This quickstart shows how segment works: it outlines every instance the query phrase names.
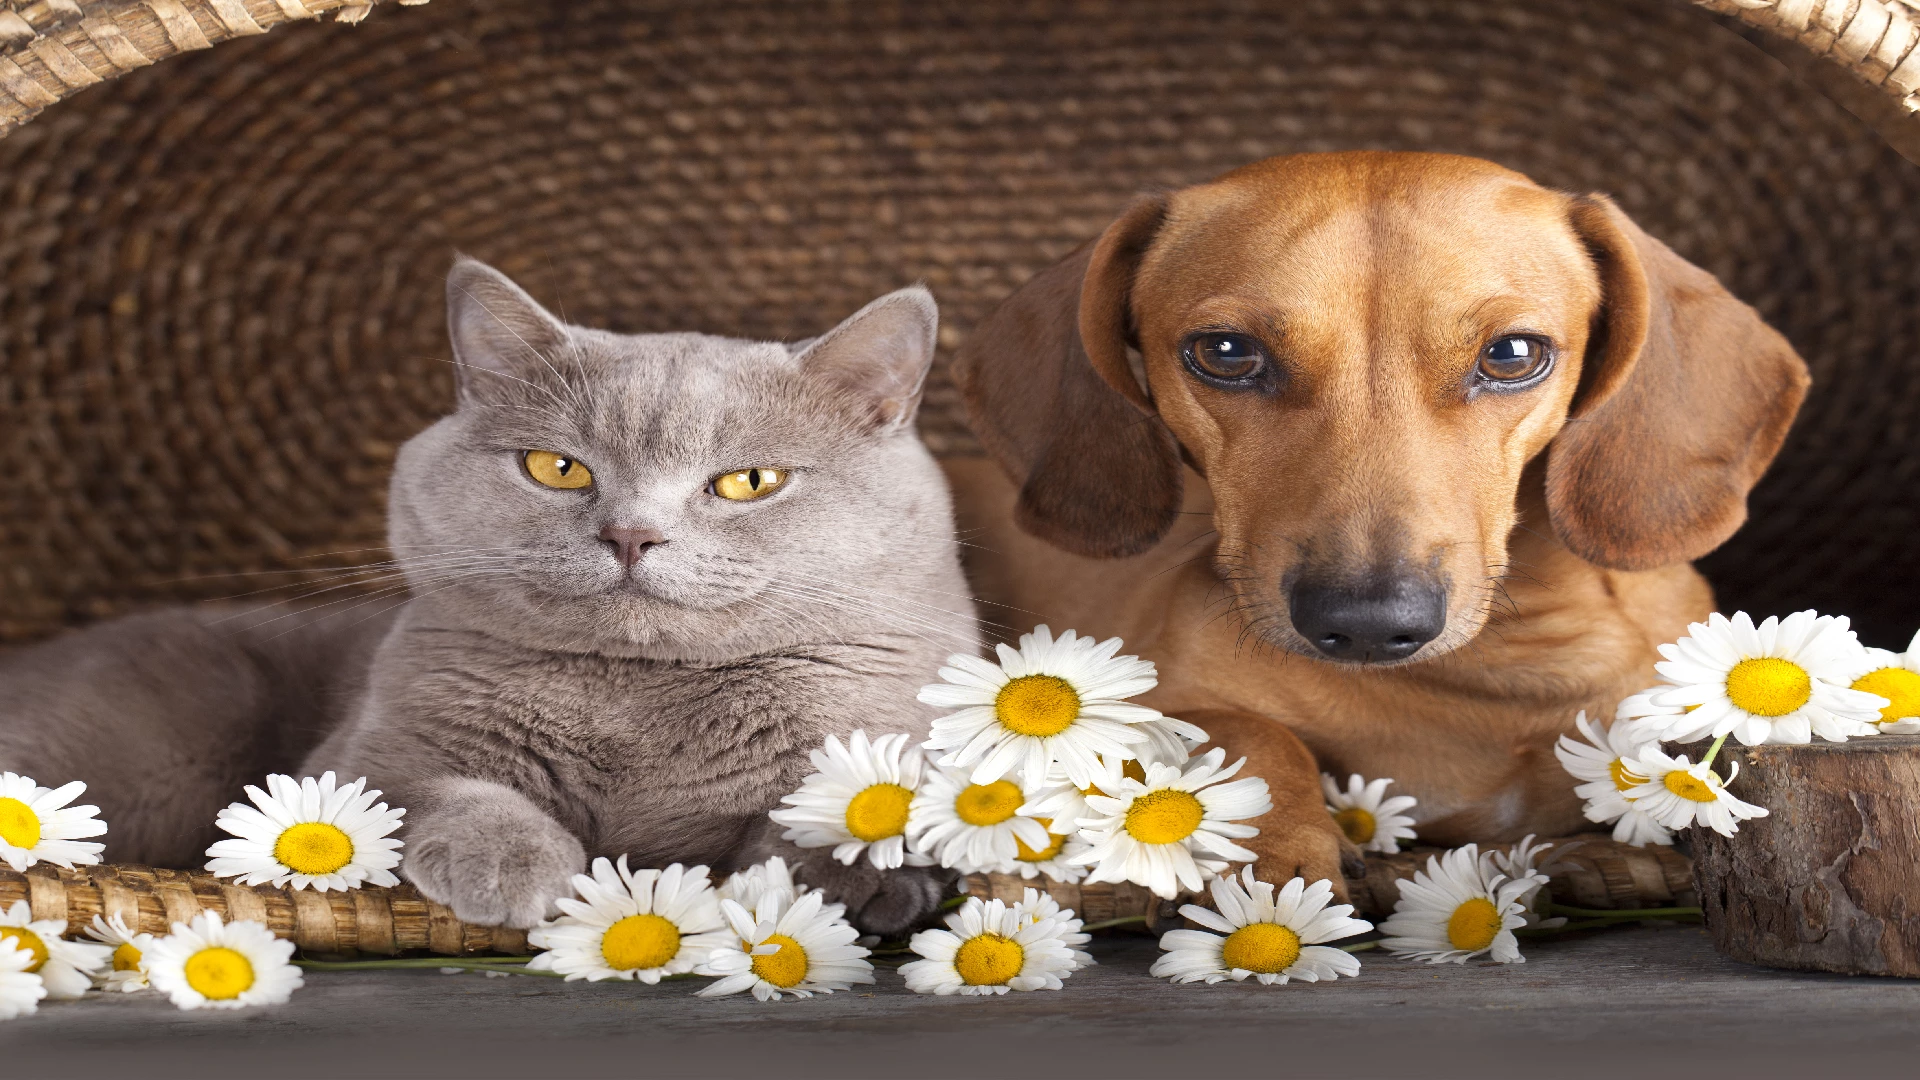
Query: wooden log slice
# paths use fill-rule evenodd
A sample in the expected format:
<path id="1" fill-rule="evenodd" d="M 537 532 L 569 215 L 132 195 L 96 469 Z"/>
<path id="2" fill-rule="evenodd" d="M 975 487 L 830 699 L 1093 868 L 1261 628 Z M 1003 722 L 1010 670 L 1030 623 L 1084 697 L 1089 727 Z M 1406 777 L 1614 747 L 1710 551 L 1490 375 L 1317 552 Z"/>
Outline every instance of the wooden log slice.
<path id="1" fill-rule="evenodd" d="M 1721 953 L 1744 962 L 1774 967 L 1920 977 L 1920 736 L 1885 735 L 1801 746 L 1724 747 L 1722 758 L 1741 768 L 1730 790 L 1741 799 L 1769 809 L 1769 817 L 1743 822 L 1730 839 L 1698 826 L 1691 830 L 1697 884 L 1711 935 Z"/>

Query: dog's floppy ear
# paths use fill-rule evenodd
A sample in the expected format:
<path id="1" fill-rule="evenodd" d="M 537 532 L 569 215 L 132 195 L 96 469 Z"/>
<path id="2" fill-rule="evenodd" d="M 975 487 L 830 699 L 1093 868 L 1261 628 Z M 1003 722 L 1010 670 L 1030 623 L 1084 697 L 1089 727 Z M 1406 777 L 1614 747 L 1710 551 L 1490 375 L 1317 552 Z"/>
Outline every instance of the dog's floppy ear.
<path id="1" fill-rule="evenodd" d="M 1129 297 L 1137 263 L 1164 218 L 1164 199 L 1142 198 L 1096 240 L 1029 280 L 970 334 L 957 356 L 954 372 L 968 407 L 972 427 L 989 452 L 1021 488 L 1015 518 L 1020 528 L 1063 549 L 1093 557 L 1117 557 L 1144 552 L 1164 536 L 1178 514 L 1183 488 L 1178 446 L 1133 374 L 1126 355 L 1132 334 Z"/>
<path id="2" fill-rule="evenodd" d="M 1722 544 L 1746 519 L 1746 496 L 1775 456 L 1810 385 L 1806 366 L 1787 341 L 1711 277 L 1644 232 L 1603 195 L 1574 199 L 1571 220 L 1599 265 L 1603 295 L 1570 418 L 1549 449 L 1546 496 L 1554 529 L 1571 551 L 1592 563 L 1618 569 L 1649 569 L 1697 559 Z"/>

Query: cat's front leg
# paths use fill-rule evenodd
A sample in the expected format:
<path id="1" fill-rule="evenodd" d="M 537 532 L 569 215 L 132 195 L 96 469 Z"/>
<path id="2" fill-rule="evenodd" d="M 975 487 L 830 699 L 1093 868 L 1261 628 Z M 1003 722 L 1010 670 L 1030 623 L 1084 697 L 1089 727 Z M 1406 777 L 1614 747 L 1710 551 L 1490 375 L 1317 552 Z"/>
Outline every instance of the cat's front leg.
<path id="1" fill-rule="evenodd" d="M 581 842 L 522 793 L 490 781 L 446 777 L 427 786 L 431 796 L 424 811 L 408 818 L 403 874 L 428 898 L 447 905 L 463 922 L 529 928 L 555 913 L 554 899 L 572 895 L 571 876 L 584 870 L 587 859 Z"/>

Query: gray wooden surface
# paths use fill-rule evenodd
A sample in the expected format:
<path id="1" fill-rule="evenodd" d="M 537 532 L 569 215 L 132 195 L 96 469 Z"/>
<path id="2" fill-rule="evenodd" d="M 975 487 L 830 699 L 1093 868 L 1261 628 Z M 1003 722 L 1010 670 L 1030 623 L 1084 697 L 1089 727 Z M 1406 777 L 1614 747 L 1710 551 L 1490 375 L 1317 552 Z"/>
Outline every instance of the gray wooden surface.
<path id="1" fill-rule="evenodd" d="M 35 1017 L 0 1024 L 0 1076 L 493 1077 L 497 1076 L 1016 1077 L 1463 1077 L 1748 1078 L 1920 1075 L 1920 982 L 1764 971 L 1717 958 L 1698 928 L 1619 930 L 1529 946 L 1526 965 L 1427 966 L 1364 953 L 1361 977 L 1321 986 L 1172 986 L 1146 975 L 1156 950 L 1148 937 L 1105 938 L 1095 944 L 1102 966 L 1074 976 L 1063 991 L 980 999 L 917 998 L 888 970 L 871 991 L 782 1004 L 694 998 L 695 981 L 645 986 L 406 972 L 313 974 L 288 1006 L 240 1013 L 179 1013 L 151 994 L 45 1005 Z"/>

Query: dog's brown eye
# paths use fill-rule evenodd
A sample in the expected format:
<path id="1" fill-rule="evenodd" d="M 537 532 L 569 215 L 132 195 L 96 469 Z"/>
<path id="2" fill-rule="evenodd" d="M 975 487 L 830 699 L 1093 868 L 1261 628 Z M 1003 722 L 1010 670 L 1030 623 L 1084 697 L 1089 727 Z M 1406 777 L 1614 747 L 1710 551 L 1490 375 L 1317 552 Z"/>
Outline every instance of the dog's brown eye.
<path id="1" fill-rule="evenodd" d="M 1211 379 L 1236 382 L 1249 380 L 1260 373 L 1267 363 L 1266 354 L 1257 341 L 1245 335 L 1229 333 L 1203 333 L 1190 339 L 1184 351 L 1187 362 L 1196 372 Z"/>
<path id="2" fill-rule="evenodd" d="M 1543 373 L 1549 362 L 1550 354 L 1544 341 L 1536 336 L 1512 335 L 1493 341 L 1483 350 L 1478 363 L 1478 371 L 1485 379 L 1499 383 L 1514 383 L 1527 381 Z"/>

